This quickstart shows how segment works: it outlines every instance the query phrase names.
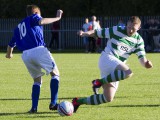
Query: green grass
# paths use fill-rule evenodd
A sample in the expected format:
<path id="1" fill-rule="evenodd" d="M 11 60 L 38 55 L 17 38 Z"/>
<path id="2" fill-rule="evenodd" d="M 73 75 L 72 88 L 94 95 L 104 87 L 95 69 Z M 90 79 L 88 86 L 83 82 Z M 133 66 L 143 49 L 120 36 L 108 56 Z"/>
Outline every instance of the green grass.
<path id="1" fill-rule="evenodd" d="M 95 106 L 86 105 L 82 105 L 76 113 L 69 117 L 62 117 L 58 115 L 56 111 L 49 111 L 48 107 L 50 100 L 50 92 L 49 88 L 50 76 L 43 76 L 43 84 L 41 88 L 41 92 L 39 104 L 38 114 L 27 114 L 26 112 L 30 109 L 31 105 L 31 88 L 33 81 L 26 69 L 21 59 L 21 54 L 15 53 L 13 59 L 6 59 L 4 53 L 0 53 L 0 112 L 0 120 L 59 120 L 160 120 L 160 81 L 159 77 L 160 65 L 160 54 L 147 54 L 147 57 L 153 62 L 154 68 L 149 70 L 142 67 L 138 61 L 136 56 L 132 55 L 129 59 L 127 64 L 128 64 L 134 73 L 133 77 L 127 80 L 120 82 L 119 88 L 117 93 L 113 102 Z M 58 66 L 61 75 L 59 93 L 59 98 L 58 103 L 65 100 L 70 101 L 74 97 L 86 97 L 92 95 L 91 82 L 92 80 L 100 77 L 98 66 L 98 61 L 100 54 L 66 53 L 60 53 L 56 54 L 52 54 Z"/>

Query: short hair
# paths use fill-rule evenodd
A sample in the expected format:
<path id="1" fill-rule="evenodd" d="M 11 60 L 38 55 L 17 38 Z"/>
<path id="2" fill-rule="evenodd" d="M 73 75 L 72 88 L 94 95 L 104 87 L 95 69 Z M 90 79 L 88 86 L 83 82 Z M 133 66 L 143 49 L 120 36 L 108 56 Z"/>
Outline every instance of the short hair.
<path id="1" fill-rule="evenodd" d="M 36 5 L 27 5 L 26 10 L 27 16 L 29 16 L 36 13 L 38 9 L 40 12 L 40 8 Z M 36 9 L 37 9 L 37 10 L 36 11 Z"/>
<path id="2" fill-rule="evenodd" d="M 137 16 L 133 16 L 129 18 L 128 22 L 139 24 L 141 24 L 141 21 L 139 17 Z"/>

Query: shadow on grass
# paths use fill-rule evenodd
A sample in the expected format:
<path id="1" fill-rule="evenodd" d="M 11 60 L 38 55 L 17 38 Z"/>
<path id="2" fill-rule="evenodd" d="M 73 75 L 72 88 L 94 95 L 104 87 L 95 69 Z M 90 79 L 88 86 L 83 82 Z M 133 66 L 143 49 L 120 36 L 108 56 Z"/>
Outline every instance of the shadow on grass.
<path id="1" fill-rule="evenodd" d="M 58 114 L 57 112 L 39 112 L 32 114 L 25 112 L 20 112 L 18 113 L 0 113 L 0 116 L 16 116 L 26 118 L 36 118 L 41 117 L 39 118 L 53 117 L 60 117 L 58 116 L 52 116 L 55 114 L 59 115 Z M 44 116 L 44 114 L 48 114 L 46 115 Z M 21 116 L 18 115 L 23 115 Z M 41 116 L 42 114 L 43 116 Z M 24 115 L 25 115 L 25 116 L 24 117 Z"/>
<path id="2" fill-rule="evenodd" d="M 34 114 L 31 114 L 26 112 L 12 113 L 0 113 L 0 116 L 17 116 L 25 118 L 36 118 L 40 117 L 40 118 L 55 117 L 53 118 L 57 117 L 61 117 L 58 115 L 57 111 L 53 112 L 38 112 Z M 97 107 L 101 108 L 106 107 L 112 107 L 110 108 L 114 107 L 115 108 L 120 108 L 118 107 L 122 108 L 127 107 L 125 108 L 140 107 L 160 107 L 160 105 L 158 104 L 154 105 L 120 105 L 106 106 L 101 106 L 97 105 Z M 88 109 L 88 106 L 92 107 L 90 106 L 92 105 L 85 105 L 81 108 Z M 54 116 L 52 115 L 56 114 L 59 116 Z M 21 115 L 23 116 L 18 116 Z"/>
<path id="3" fill-rule="evenodd" d="M 13 113 L 0 113 L 0 117 L 3 116 L 18 116 L 21 118 L 21 117 L 24 118 L 36 118 L 40 117 L 40 118 L 55 117 L 53 118 L 58 117 L 62 117 L 60 116 L 59 116 L 57 111 L 52 111 L 54 112 L 38 112 L 34 114 L 32 114 L 25 112 L 21 112 L 17 113 L 19 112 Z M 28 98 L 0 98 L 0 101 L 12 101 L 27 100 L 32 100 Z M 58 98 L 59 101 L 64 100 L 74 99 L 72 98 L 74 97 L 70 98 Z M 38 100 L 50 100 L 50 98 L 41 98 Z M 57 116 L 52 116 L 55 114 L 57 114 Z M 43 115 L 46 114 L 48 115 Z M 18 115 L 23 115 L 21 116 Z"/>
<path id="4" fill-rule="evenodd" d="M 23 100 L 32 100 L 28 98 L 0 98 L 0 101 L 5 101 L 16 100 L 14 101 Z M 73 97 L 71 98 L 57 98 L 60 100 L 64 100 L 73 99 Z M 50 98 L 41 98 L 38 100 L 50 100 Z"/>
<path id="5" fill-rule="evenodd" d="M 139 107 L 160 107 L 160 104 L 157 104 L 153 105 L 114 105 L 110 106 L 112 105 L 106 106 L 97 105 L 98 108 L 101 108 L 106 107 L 104 108 L 108 107 L 113 108 L 111 107 L 116 108 L 126 108 L 124 107 L 128 108 L 127 107 L 129 108 L 136 107 L 134 108 Z M 89 105 L 86 105 L 81 107 L 85 108 L 89 108 L 87 106 Z M 94 107 L 96 107 L 95 104 Z"/>
<path id="6" fill-rule="evenodd" d="M 120 105 L 108 106 L 109 107 L 160 107 L 160 105 L 156 104 L 157 105 Z"/>

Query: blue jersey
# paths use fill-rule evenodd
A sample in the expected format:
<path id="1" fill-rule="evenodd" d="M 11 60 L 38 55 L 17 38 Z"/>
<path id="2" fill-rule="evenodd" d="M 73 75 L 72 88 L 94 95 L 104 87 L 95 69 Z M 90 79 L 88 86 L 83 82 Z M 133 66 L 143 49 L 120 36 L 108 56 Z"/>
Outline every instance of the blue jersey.
<path id="1" fill-rule="evenodd" d="M 40 24 L 39 26 L 39 20 L 40 20 L 43 18 L 37 14 L 32 14 L 34 15 L 29 16 L 22 20 L 14 30 L 14 34 L 10 42 L 9 41 L 9 46 L 12 47 L 18 46 L 16 47 L 21 51 L 22 51 L 34 48 L 40 46 L 45 46 L 43 35 L 43 28 Z"/>

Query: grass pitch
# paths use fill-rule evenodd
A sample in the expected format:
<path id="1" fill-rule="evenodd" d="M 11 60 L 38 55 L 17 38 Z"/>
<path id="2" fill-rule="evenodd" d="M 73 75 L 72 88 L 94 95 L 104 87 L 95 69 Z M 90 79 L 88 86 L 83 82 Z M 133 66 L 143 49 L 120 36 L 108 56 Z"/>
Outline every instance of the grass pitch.
<path id="1" fill-rule="evenodd" d="M 37 114 L 31 114 L 25 113 L 30 109 L 31 105 L 31 89 L 33 81 L 26 69 L 21 59 L 21 54 L 16 53 L 12 59 L 6 59 L 4 53 L 0 53 L 0 112 L 0 120 L 65 120 L 160 120 L 160 78 L 159 80 L 160 72 L 160 54 L 147 54 L 148 59 L 149 59 L 153 62 L 154 68 L 148 70 L 142 67 L 138 61 L 136 56 L 132 55 L 129 59 L 127 63 L 130 67 L 134 74 L 133 77 L 127 80 L 121 81 L 117 92 L 115 98 L 113 102 L 100 105 L 97 106 L 83 105 L 78 109 L 77 113 L 69 117 L 62 117 L 58 115 L 56 111 L 49 111 L 48 107 L 50 100 L 50 91 L 49 86 L 50 80 L 50 76 L 44 76 L 42 85 L 41 90 L 38 112 Z M 100 54 L 66 53 L 60 53 L 56 54 L 52 54 L 58 66 L 61 75 L 60 79 L 59 98 L 58 102 L 66 100 L 71 102 L 73 97 L 86 97 L 92 95 L 91 82 L 92 80 L 100 77 L 98 66 L 98 61 Z"/>

